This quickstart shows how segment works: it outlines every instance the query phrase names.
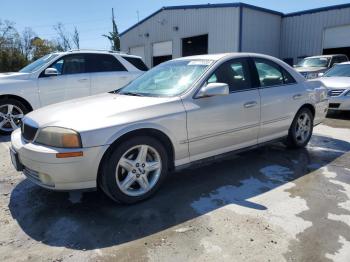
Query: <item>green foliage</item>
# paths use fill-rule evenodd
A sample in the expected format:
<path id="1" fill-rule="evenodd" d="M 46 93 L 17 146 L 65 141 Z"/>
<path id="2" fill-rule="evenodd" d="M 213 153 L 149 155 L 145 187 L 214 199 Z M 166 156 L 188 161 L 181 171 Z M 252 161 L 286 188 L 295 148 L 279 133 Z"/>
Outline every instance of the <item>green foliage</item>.
<path id="1" fill-rule="evenodd" d="M 107 38 L 110 41 L 112 50 L 116 51 L 120 51 L 120 38 L 117 26 L 115 20 L 114 16 L 114 12 L 112 8 L 112 32 L 110 32 L 107 34 L 102 35 Z"/>

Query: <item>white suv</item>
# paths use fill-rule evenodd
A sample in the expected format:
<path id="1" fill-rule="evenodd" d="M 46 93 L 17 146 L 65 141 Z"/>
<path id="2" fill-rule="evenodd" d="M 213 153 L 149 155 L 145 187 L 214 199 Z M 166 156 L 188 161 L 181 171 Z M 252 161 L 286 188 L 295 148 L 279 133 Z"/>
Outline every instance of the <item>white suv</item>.
<path id="1" fill-rule="evenodd" d="M 53 53 L 45 56 L 28 65 L 18 72 L 14 73 L 4 73 L 0 74 L 0 134 L 9 134 L 15 129 L 20 126 L 23 115 L 38 108 L 51 104 L 72 99 L 96 94 L 118 89 L 124 86 L 147 70 L 147 66 L 143 62 L 140 57 L 109 51 L 92 51 L 72 50 L 72 51 Z"/>

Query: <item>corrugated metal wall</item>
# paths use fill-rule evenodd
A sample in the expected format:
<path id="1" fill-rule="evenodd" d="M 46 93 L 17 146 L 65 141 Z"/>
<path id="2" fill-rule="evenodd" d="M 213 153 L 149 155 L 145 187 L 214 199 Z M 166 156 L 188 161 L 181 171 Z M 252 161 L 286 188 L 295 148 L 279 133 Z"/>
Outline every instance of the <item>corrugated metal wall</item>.
<path id="1" fill-rule="evenodd" d="M 278 58 L 280 53 L 281 21 L 282 19 L 280 15 L 273 14 L 249 8 L 243 8 L 242 15 L 242 52 L 253 52 L 266 54 L 274 56 Z"/>
<path id="2" fill-rule="evenodd" d="M 324 29 L 328 27 L 338 26 L 350 24 L 350 8 L 341 8 L 343 9 L 330 10 L 322 12 L 291 16 L 284 17 L 282 23 L 281 49 L 280 58 L 293 58 L 296 63 L 297 61 L 297 57 L 302 56 L 309 56 L 322 54 L 323 48 L 323 39 Z"/>
<path id="3" fill-rule="evenodd" d="M 121 48 L 123 52 L 128 52 L 130 48 L 138 46 L 145 46 L 145 61 L 148 66 L 152 66 L 152 44 L 156 42 L 167 41 L 173 41 L 173 58 L 181 57 L 182 42 L 182 38 L 205 34 L 209 34 L 208 45 L 208 53 L 233 52 L 238 51 L 239 39 L 239 7 L 226 7 L 224 8 L 182 9 L 170 10 L 163 10 L 121 36 Z M 178 27 L 178 31 L 173 30 L 176 25 Z M 149 38 L 144 35 L 149 33 Z"/>

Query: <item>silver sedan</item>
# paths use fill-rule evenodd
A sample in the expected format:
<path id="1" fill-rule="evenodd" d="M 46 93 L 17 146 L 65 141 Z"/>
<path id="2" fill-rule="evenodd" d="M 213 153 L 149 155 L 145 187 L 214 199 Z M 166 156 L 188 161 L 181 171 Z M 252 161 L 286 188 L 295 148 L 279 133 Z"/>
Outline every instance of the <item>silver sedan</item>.
<path id="1" fill-rule="evenodd" d="M 241 53 L 186 57 L 166 62 L 152 69 L 123 88 L 114 92 L 65 102 L 49 106 L 30 113 L 24 118 L 22 128 L 13 132 L 12 137 L 11 158 L 16 169 L 23 172 L 28 179 L 47 189 L 60 190 L 86 189 L 100 187 L 111 199 L 124 203 L 133 203 L 150 197 L 161 185 L 170 171 L 200 162 L 211 160 L 228 153 L 249 149 L 272 141 L 283 140 L 288 147 L 298 148 L 306 146 L 310 139 L 314 125 L 320 123 L 325 116 L 328 104 L 326 90 L 320 82 L 308 82 L 292 68 L 278 59 L 265 55 Z"/>

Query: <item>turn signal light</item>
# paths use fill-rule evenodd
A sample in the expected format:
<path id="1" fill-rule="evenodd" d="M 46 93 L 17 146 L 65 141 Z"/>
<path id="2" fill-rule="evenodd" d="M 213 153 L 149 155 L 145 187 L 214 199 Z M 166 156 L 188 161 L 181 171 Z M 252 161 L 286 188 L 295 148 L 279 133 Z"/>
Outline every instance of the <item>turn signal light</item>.
<path id="1" fill-rule="evenodd" d="M 56 158 L 66 158 L 77 157 L 81 157 L 83 156 L 83 152 L 68 152 L 66 153 L 58 153 L 56 154 Z"/>

